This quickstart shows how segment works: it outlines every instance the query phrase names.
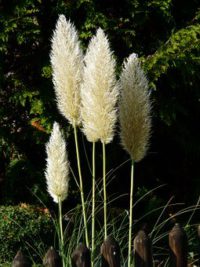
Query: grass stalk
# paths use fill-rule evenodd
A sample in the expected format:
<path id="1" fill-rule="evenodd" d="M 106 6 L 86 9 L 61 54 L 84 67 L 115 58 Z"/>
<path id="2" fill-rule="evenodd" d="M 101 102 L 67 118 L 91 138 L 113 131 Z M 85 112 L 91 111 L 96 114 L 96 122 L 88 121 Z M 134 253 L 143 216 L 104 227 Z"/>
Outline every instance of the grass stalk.
<path id="1" fill-rule="evenodd" d="M 104 237 L 106 240 L 107 236 L 107 201 L 106 184 L 106 155 L 105 144 L 103 141 L 102 145 L 103 157 L 103 186 L 104 202 Z"/>
<path id="2" fill-rule="evenodd" d="M 81 200 L 83 216 L 84 223 L 85 237 L 86 245 L 89 249 L 89 242 L 88 235 L 87 224 L 86 213 L 85 204 L 83 188 L 82 174 L 81 170 L 80 159 L 79 148 L 78 144 L 77 129 L 76 125 L 75 124 L 73 125 L 74 131 L 74 135 L 76 150 L 77 163 L 79 178 L 79 187 L 81 196 Z"/>
<path id="3" fill-rule="evenodd" d="M 59 198 L 58 202 L 59 218 L 59 238 L 60 248 L 62 260 L 62 266 L 65 267 L 64 251 L 64 240 L 63 231 L 62 216 L 62 202 L 60 198 Z"/>
<path id="4" fill-rule="evenodd" d="M 94 267 L 94 256 L 95 240 L 95 182 L 96 184 L 95 177 L 95 171 L 96 173 L 95 166 L 95 142 L 93 142 L 92 155 L 92 239 L 91 252 L 92 258 L 91 263 L 91 267 Z"/>
<path id="5" fill-rule="evenodd" d="M 134 181 L 134 162 L 132 159 L 131 166 L 131 172 L 130 183 L 131 181 L 130 188 L 130 200 L 129 217 L 129 229 L 128 246 L 128 267 L 132 266 L 131 265 L 131 252 L 132 236 L 132 232 L 133 216 L 133 197 Z"/>
<path id="6" fill-rule="evenodd" d="M 199 197 L 196 205 L 193 211 L 186 224 L 186 226 L 189 225 L 195 213 L 197 208 L 199 205 L 200 201 L 200 197 Z"/>

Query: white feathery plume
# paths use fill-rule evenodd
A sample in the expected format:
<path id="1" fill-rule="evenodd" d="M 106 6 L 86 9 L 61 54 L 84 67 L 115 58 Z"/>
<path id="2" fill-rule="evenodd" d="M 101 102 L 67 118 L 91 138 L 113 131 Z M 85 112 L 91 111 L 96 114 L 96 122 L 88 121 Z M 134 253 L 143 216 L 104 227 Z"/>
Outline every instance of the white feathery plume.
<path id="1" fill-rule="evenodd" d="M 51 41 L 52 43 L 50 56 L 53 74 L 53 82 L 55 90 L 58 108 L 63 116 L 67 118 L 72 125 L 76 125 L 80 124 L 80 84 L 82 79 L 83 61 L 83 56 L 78 38 L 78 35 L 74 26 L 70 21 L 66 21 L 65 15 L 60 15 L 58 19 L 54 33 Z"/>
<path id="2" fill-rule="evenodd" d="M 90 142 L 95 142 L 99 140 L 103 143 L 108 143 L 112 141 L 114 133 L 115 124 L 117 117 L 116 103 L 118 96 L 118 88 L 116 83 L 115 72 L 115 61 L 113 57 L 112 53 L 110 49 L 108 40 L 105 34 L 101 28 L 99 28 L 95 36 L 91 40 L 88 47 L 85 57 L 85 66 L 83 76 L 83 83 L 81 87 L 81 99 L 82 103 L 81 110 L 81 114 L 83 127 L 83 131 Z"/>
<path id="3" fill-rule="evenodd" d="M 45 173 L 47 185 L 47 189 L 52 198 L 53 198 L 54 202 L 58 203 L 60 199 L 61 202 L 62 201 L 67 198 L 68 193 L 69 175 L 69 165 L 67 153 L 66 148 L 66 144 L 60 130 L 59 124 L 55 122 L 53 126 L 53 130 L 50 137 L 49 141 L 46 145 L 47 159 L 46 171 Z"/>
<path id="4" fill-rule="evenodd" d="M 151 131 L 151 118 L 150 113 L 151 109 L 150 94 L 148 90 L 148 82 L 146 77 L 141 67 L 141 65 L 136 54 L 131 54 L 128 58 L 124 63 L 122 72 L 120 78 L 121 96 L 119 108 L 119 115 L 121 132 L 120 134 L 121 138 L 121 142 L 125 150 L 130 154 L 131 158 L 135 161 L 140 161 L 144 157 L 146 153 L 148 148 L 150 135 Z"/>

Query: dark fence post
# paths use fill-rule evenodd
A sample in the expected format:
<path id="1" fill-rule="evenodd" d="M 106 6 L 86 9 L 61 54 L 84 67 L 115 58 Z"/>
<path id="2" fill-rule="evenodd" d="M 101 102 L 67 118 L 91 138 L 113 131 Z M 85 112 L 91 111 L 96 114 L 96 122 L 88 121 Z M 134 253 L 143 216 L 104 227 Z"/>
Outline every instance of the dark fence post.
<path id="1" fill-rule="evenodd" d="M 102 267 L 120 267 L 120 249 L 119 245 L 116 240 L 112 236 L 108 236 L 106 240 L 105 240 L 101 246 L 102 265 Z"/>
<path id="2" fill-rule="evenodd" d="M 91 266 L 91 262 L 90 251 L 83 243 L 79 244 L 77 248 L 76 248 L 72 254 L 71 260 L 72 262 L 72 267 L 89 267 Z"/>
<path id="3" fill-rule="evenodd" d="M 135 266 L 140 267 L 153 267 L 152 247 L 151 242 L 151 241 L 148 235 L 144 230 L 140 230 L 134 239 L 134 256 Z"/>
<path id="4" fill-rule="evenodd" d="M 32 266 L 30 262 L 30 260 L 29 262 L 26 256 L 24 256 L 24 254 L 20 251 L 22 250 L 19 250 L 14 258 L 13 262 L 12 263 L 12 267 L 30 267 Z"/>
<path id="5" fill-rule="evenodd" d="M 169 244 L 171 255 L 171 265 L 169 266 L 176 267 L 187 267 L 187 237 L 185 232 L 182 228 L 177 222 L 174 227 L 172 229 L 169 234 Z"/>
<path id="6" fill-rule="evenodd" d="M 52 247 L 50 247 L 46 253 L 43 260 L 43 265 L 46 267 L 62 267 L 62 263 L 61 258 L 54 248 Z"/>

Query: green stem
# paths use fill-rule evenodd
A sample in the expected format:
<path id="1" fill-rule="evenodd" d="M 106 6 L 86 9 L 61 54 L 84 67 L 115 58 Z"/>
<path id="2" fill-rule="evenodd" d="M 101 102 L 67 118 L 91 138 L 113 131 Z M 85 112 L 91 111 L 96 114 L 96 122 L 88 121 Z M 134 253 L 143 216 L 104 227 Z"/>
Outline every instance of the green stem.
<path id="1" fill-rule="evenodd" d="M 82 174 L 81 170 L 80 159 L 78 143 L 77 133 L 77 129 L 75 123 L 73 126 L 74 130 L 74 134 L 75 142 L 76 149 L 77 163 L 79 178 L 79 185 L 81 197 L 82 208 L 84 224 L 85 234 L 86 245 L 89 249 L 89 243 L 87 227 L 86 212 L 85 208 L 85 204 L 83 188 Z"/>
<path id="2" fill-rule="evenodd" d="M 92 253 L 91 267 L 95 266 L 94 265 L 94 252 L 95 236 L 95 142 L 93 142 L 92 157 L 92 238 L 91 255 Z"/>
<path id="3" fill-rule="evenodd" d="M 134 162 L 132 159 L 131 166 L 131 177 L 130 194 L 130 201 L 129 218 L 129 232 L 128 249 L 128 267 L 132 266 L 131 265 L 131 251 L 132 235 L 132 230 L 133 214 L 133 197 L 134 181 Z"/>
<path id="4" fill-rule="evenodd" d="M 102 145 L 103 155 L 103 186 L 104 202 L 104 237 L 106 240 L 107 236 L 107 202 L 106 185 L 106 157 L 105 144 L 103 141 Z"/>
<path id="5" fill-rule="evenodd" d="M 59 214 L 59 226 L 60 238 L 59 243 L 60 241 L 60 248 L 62 260 L 62 266 L 65 267 L 64 252 L 64 241 L 63 232 L 62 217 L 62 202 L 60 198 L 59 198 L 58 202 Z"/>

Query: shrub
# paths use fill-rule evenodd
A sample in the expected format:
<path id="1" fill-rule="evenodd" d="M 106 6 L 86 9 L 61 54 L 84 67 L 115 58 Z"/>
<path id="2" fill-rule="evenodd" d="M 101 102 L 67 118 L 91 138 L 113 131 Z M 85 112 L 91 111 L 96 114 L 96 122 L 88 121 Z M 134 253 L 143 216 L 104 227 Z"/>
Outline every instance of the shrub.
<path id="1" fill-rule="evenodd" d="M 46 209 L 33 206 L 25 204 L 21 204 L 17 206 L 0 206 L 0 242 L 1 246 L 0 255 L 0 263 L 11 262 L 17 252 L 20 248 L 33 260 L 37 262 L 44 254 L 47 249 L 47 247 L 53 244 L 53 223 L 49 211 Z"/>

